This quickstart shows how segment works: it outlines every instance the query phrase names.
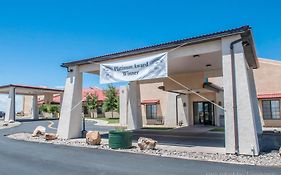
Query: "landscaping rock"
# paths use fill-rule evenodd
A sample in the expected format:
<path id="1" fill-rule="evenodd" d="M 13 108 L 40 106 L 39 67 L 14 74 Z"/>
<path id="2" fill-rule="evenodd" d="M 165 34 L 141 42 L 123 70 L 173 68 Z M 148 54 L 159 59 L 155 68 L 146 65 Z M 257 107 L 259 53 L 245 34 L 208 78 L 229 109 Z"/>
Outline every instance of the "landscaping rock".
<path id="1" fill-rule="evenodd" d="M 53 140 L 57 139 L 57 135 L 52 133 L 46 133 L 45 136 L 45 140 L 49 141 L 47 140 Z"/>
<path id="2" fill-rule="evenodd" d="M 44 135 L 46 131 L 46 128 L 42 126 L 37 126 L 33 132 L 32 137 L 37 137 L 41 135 Z"/>
<path id="3" fill-rule="evenodd" d="M 138 139 L 138 143 L 137 143 L 140 149 L 140 150 L 155 149 L 157 141 L 154 140 L 150 138 L 141 137 Z"/>
<path id="4" fill-rule="evenodd" d="M 8 126 L 9 123 L 8 122 L 4 122 L 3 125 L 4 126 Z"/>
<path id="5" fill-rule="evenodd" d="M 279 156 L 281 156 L 281 146 L 279 149 Z"/>
<path id="6" fill-rule="evenodd" d="M 99 132 L 97 131 L 89 131 L 88 133 L 87 131 L 86 138 L 86 143 L 90 145 L 99 145 L 101 142 L 101 137 Z"/>

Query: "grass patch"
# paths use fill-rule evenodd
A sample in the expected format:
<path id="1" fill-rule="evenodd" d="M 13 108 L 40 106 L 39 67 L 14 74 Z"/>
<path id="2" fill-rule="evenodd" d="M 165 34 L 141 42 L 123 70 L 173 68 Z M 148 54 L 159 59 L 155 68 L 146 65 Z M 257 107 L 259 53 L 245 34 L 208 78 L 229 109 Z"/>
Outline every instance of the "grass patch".
<path id="1" fill-rule="evenodd" d="M 167 127 L 144 127 L 141 129 L 152 130 L 160 130 L 158 131 L 165 130 L 170 130 L 175 128 Z"/>
<path id="2" fill-rule="evenodd" d="M 225 131 L 224 128 L 220 127 L 215 128 L 211 129 L 208 131 L 215 132 L 224 132 Z"/>
<path id="3" fill-rule="evenodd" d="M 119 122 L 119 118 L 96 118 L 99 120 L 103 120 L 108 122 L 108 124 L 118 124 Z"/>

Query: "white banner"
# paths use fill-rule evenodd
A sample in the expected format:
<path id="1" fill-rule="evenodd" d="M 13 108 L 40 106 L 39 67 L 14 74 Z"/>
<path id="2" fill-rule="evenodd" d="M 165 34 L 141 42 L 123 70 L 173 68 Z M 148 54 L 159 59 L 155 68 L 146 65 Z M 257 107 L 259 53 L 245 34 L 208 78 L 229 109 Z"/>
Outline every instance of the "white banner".
<path id="1" fill-rule="evenodd" d="M 125 81 L 129 81 L 142 80 L 159 78 L 166 77 L 168 76 L 167 65 L 167 53 L 163 53 L 155 55 L 146 57 L 137 58 L 132 60 L 117 61 L 119 62 L 100 64 L 100 82 L 101 84 L 118 82 Z"/>

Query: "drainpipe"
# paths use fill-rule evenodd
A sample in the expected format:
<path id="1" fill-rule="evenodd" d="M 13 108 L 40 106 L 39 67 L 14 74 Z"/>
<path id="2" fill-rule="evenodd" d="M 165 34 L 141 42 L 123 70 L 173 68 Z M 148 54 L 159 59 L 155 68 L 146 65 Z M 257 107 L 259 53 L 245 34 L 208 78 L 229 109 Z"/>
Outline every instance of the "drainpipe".
<path id="1" fill-rule="evenodd" d="M 177 94 L 179 95 L 176 95 L 176 125 L 179 125 L 178 120 L 178 98 L 179 98 L 181 94 Z"/>
<path id="2" fill-rule="evenodd" d="M 231 60 L 231 68 L 232 78 L 233 98 L 233 109 L 234 125 L 235 149 L 235 154 L 239 154 L 239 150 L 238 129 L 238 125 L 237 112 L 238 114 L 237 107 L 237 96 L 236 81 L 235 64 L 234 46 L 236 44 L 237 44 L 243 40 L 241 39 L 239 39 L 234 41 L 230 43 Z"/>

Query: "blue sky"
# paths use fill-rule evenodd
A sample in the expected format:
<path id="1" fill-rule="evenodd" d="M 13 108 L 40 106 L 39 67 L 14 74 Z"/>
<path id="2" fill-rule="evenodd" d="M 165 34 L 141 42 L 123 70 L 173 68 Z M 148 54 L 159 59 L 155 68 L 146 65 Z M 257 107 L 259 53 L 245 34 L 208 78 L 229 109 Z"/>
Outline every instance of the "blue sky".
<path id="1" fill-rule="evenodd" d="M 277 60 L 281 60 L 281 2 L 276 0 L 261 1 L 247 1 L 243 0 L 229 1 L 187 1 L 181 0 L 165 1 L 132 0 L 105 1 L 86 1 L 40 0 L 28 1 L 0 0 L 0 7 L 0 85 L 13 83 L 39 86 L 58 87 L 64 85 L 66 70 L 60 67 L 61 63 L 105 54 L 174 40 L 223 30 L 238 27 L 242 25 L 249 25 L 253 27 L 258 56 Z M 100 86 L 98 77 L 87 74 L 84 78 L 84 86 Z"/>

